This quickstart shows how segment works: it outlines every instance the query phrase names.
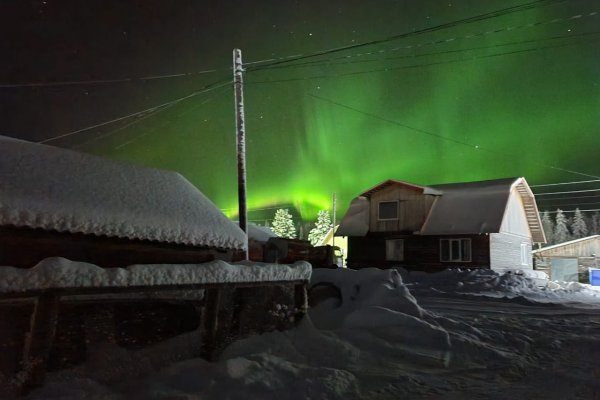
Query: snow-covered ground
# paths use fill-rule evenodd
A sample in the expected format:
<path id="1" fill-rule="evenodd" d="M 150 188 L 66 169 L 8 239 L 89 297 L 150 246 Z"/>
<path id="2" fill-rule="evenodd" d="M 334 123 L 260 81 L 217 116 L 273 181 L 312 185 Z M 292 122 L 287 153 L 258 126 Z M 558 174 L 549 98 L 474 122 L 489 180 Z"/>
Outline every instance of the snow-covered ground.
<path id="1" fill-rule="evenodd" d="M 94 350 L 87 365 L 71 370 L 48 374 L 46 385 L 29 395 L 34 399 L 380 399 L 600 399 L 600 292 L 586 285 L 553 283 L 543 287 L 531 279 L 513 274 L 501 276 L 491 271 L 448 271 L 433 275 L 402 271 L 369 269 L 359 270 L 313 270 L 312 283 L 322 285 L 313 291 L 311 314 L 294 330 L 251 337 L 231 345 L 215 363 L 185 357 L 186 352 L 198 345 L 196 334 L 185 334 L 152 348 L 132 352 L 108 347 Z"/>

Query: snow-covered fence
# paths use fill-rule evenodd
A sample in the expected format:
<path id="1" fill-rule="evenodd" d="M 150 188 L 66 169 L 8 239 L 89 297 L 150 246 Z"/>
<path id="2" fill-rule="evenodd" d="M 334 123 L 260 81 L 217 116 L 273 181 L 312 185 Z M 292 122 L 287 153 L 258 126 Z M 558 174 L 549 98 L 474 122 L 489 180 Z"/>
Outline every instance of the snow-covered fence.
<path id="1" fill-rule="evenodd" d="M 197 329 L 200 344 L 197 354 L 187 354 L 213 360 L 227 344 L 247 335 L 277 329 L 281 330 L 291 328 L 305 315 L 307 308 L 307 285 L 312 270 L 308 263 L 300 262 L 293 265 L 277 265 L 254 263 L 227 264 L 221 261 L 194 265 L 139 265 L 121 269 L 105 269 L 89 264 L 60 259 L 48 259 L 28 270 L 0 266 L 0 327 L 15 325 L 9 318 L 17 314 L 23 326 L 24 310 L 28 310 L 29 325 L 21 332 L 4 332 L 0 328 L 0 339 L 5 343 L 9 342 L 13 345 L 0 357 L 0 375 L 14 375 L 9 379 L 0 379 L 0 387 L 4 382 L 5 391 L 22 393 L 43 383 L 50 355 L 57 357 L 57 331 L 65 320 L 60 313 L 69 310 L 78 317 L 74 323 L 84 334 L 76 339 L 82 341 L 77 345 L 68 344 L 68 348 L 82 348 L 84 359 L 86 346 L 97 327 L 81 323 L 100 307 L 115 321 L 115 310 L 122 310 L 134 302 L 154 303 L 158 309 L 168 299 L 169 304 L 192 305 L 199 323 Z M 118 333 L 113 321 L 111 336 L 113 340 Z M 11 351 L 17 359 L 10 362 Z M 58 357 L 69 358 L 63 354 Z"/>

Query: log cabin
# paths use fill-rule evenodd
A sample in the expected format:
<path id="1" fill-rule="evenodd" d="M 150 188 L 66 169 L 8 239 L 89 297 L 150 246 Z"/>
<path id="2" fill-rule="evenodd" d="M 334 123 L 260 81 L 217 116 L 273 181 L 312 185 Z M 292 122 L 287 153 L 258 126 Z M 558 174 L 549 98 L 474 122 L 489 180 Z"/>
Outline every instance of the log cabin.
<path id="1" fill-rule="evenodd" d="M 154 264 L 199 263 L 216 259 L 230 260 L 233 251 L 243 250 L 246 245 L 244 232 L 224 215 L 216 206 L 187 180 L 176 172 L 143 167 L 60 148 L 0 136 L 0 265 L 28 268 L 49 257 L 62 257 L 75 261 L 83 261 L 103 267 L 121 267 L 134 264 Z"/>
<path id="2" fill-rule="evenodd" d="M 523 177 L 483 181 L 423 186 L 396 180 L 387 180 L 362 193 L 352 201 L 335 235 L 346 236 L 348 240 L 348 267 L 358 269 L 365 267 L 403 267 L 409 269 L 436 271 L 451 267 L 474 268 L 490 268 L 495 270 L 532 269 L 532 244 L 546 242 L 533 193 Z"/>

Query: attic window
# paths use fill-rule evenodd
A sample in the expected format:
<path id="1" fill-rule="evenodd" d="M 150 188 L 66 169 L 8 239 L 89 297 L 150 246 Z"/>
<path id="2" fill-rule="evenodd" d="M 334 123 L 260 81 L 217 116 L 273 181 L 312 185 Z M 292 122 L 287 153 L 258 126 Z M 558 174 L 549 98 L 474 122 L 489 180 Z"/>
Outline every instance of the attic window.
<path id="1" fill-rule="evenodd" d="M 398 201 L 383 201 L 378 203 L 378 220 L 398 220 Z"/>
<path id="2" fill-rule="evenodd" d="M 471 239 L 466 238 L 462 239 L 440 239 L 440 261 L 445 262 L 471 262 Z"/>

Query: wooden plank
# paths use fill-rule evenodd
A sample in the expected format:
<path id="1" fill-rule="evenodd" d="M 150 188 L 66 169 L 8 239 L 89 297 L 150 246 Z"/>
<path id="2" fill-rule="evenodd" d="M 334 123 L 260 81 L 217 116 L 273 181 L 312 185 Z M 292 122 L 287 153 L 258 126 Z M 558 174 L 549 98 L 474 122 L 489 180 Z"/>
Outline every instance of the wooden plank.
<path id="1" fill-rule="evenodd" d="M 47 361 L 50 353 L 56 332 L 56 327 L 58 316 L 60 297 L 55 293 L 50 292 L 42 295 L 37 299 L 31 319 L 30 331 L 26 337 L 23 360 L 24 379 L 22 385 L 22 392 L 26 393 L 33 388 L 43 384 Z"/>

